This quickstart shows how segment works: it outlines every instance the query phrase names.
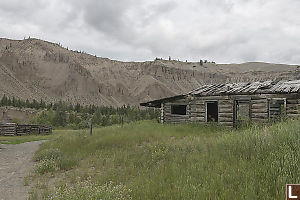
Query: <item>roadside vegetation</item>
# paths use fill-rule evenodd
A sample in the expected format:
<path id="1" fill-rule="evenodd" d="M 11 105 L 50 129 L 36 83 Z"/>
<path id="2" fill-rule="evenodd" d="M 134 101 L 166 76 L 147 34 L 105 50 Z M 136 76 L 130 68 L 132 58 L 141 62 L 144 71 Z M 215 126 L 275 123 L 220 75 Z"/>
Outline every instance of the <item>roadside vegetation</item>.
<path id="1" fill-rule="evenodd" d="M 27 136 L 0 136 L 0 144 L 18 144 L 26 142 L 36 141 L 43 140 L 48 140 L 53 138 L 53 136 L 51 135 L 29 135 Z"/>
<path id="2" fill-rule="evenodd" d="M 157 109 L 148 108 L 146 109 L 141 109 L 137 107 L 126 105 L 117 108 L 105 106 L 86 105 L 76 104 L 72 104 L 65 102 L 61 101 L 54 103 L 47 103 L 41 99 L 39 102 L 34 99 L 30 101 L 28 100 L 25 101 L 14 97 L 11 98 L 4 95 L 0 101 L 0 106 L 10 106 L 22 109 L 23 108 L 29 108 L 41 111 L 28 122 L 32 124 L 50 125 L 55 128 L 64 129 L 81 129 L 88 128 L 92 118 L 93 125 L 97 127 L 110 126 L 115 124 L 128 123 L 143 120 L 158 120 L 161 112 Z M 14 120 L 17 122 L 17 119 Z"/>
<path id="3" fill-rule="evenodd" d="M 154 121 L 145 121 L 126 124 L 123 128 L 119 125 L 95 129 L 93 136 L 89 135 L 88 130 L 76 131 L 61 131 L 53 133 L 60 135 L 50 141 L 43 144 L 34 157 L 36 164 L 34 172 L 27 179 L 32 188 L 30 199 L 154 199 L 285 199 L 285 183 L 299 183 L 300 135 L 300 121 L 293 119 L 270 125 L 253 125 L 246 128 L 235 130 L 223 128 L 215 125 L 184 124 L 178 125 L 161 125 Z"/>

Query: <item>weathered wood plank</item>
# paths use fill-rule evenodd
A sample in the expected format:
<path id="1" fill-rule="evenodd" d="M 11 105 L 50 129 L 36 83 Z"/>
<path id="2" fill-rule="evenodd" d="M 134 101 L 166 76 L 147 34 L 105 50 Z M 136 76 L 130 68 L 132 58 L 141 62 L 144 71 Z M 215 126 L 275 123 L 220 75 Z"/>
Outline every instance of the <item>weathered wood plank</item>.
<path id="1" fill-rule="evenodd" d="M 267 113 L 268 112 L 268 108 L 264 107 L 265 108 L 257 108 L 253 109 L 252 107 L 252 113 Z"/>
<path id="2" fill-rule="evenodd" d="M 219 124 L 224 126 L 228 126 L 232 127 L 233 126 L 233 122 L 219 122 Z"/>
<path id="3" fill-rule="evenodd" d="M 205 115 L 190 115 L 190 118 L 201 118 L 205 119 Z"/>
<path id="4" fill-rule="evenodd" d="M 233 110 L 233 104 L 228 104 L 224 105 L 219 105 L 219 110 L 228 109 Z"/>
<path id="5" fill-rule="evenodd" d="M 268 118 L 268 113 L 252 113 L 252 119 L 255 118 Z"/>
<path id="6" fill-rule="evenodd" d="M 204 103 L 203 105 L 197 104 L 191 104 L 190 107 L 194 109 L 197 108 L 205 108 L 205 107 Z"/>
<path id="7" fill-rule="evenodd" d="M 196 100 L 192 102 L 191 103 L 191 104 L 198 105 L 204 105 L 205 104 L 203 100 Z"/>
<path id="8" fill-rule="evenodd" d="M 233 118 L 233 113 L 219 113 L 219 117 Z"/>
<path id="9" fill-rule="evenodd" d="M 266 102 L 264 103 L 256 103 L 252 102 L 252 108 L 254 109 L 267 108 L 267 103 Z"/>
<path id="10" fill-rule="evenodd" d="M 233 102 L 233 100 L 221 100 L 218 102 L 219 106 L 232 106 Z"/>
<path id="11" fill-rule="evenodd" d="M 171 117 L 167 116 L 163 119 L 166 120 L 187 120 L 190 118 L 188 117 L 184 117 L 186 118 L 180 117 Z"/>
<path id="12" fill-rule="evenodd" d="M 258 118 L 253 118 L 251 121 L 255 123 L 267 123 L 268 121 L 268 119 L 262 118 L 264 119 Z"/>
<path id="13" fill-rule="evenodd" d="M 267 99 L 251 99 L 252 104 L 266 104 L 268 102 Z"/>
<path id="14" fill-rule="evenodd" d="M 288 104 L 286 105 L 287 111 L 289 109 L 296 110 L 300 108 L 300 106 L 297 104 Z"/>
<path id="15" fill-rule="evenodd" d="M 233 122 L 233 118 L 219 117 L 218 120 L 220 122 Z"/>
<path id="16" fill-rule="evenodd" d="M 203 112 L 198 112 L 192 111 L 191 110 L 190 115 L 205 115 L 207 113 Z"/>
<path id="17" fill-rule="evenodd" d="M 9 124 L 0 124 L 0 135 L 24 135 L 29 134 L 34 132 L 39 134 L 42 133 L 52 133 L 52 127 L 39 125 L 27 125 Z"/>
<path id="18" fill-rule="evenodd" d="M 228 109 L 223 108 L 219 108 L 219 113 L 232 113 L 233 112 L 233 108 L 226 108 Z"/>
<path id="19" fill-rule="evenodd" d="M 191 116 L 190 121 L 195 122 L 205 122 L 205 118 L 203 117 L 192 117 Z"/>
<path id="20" fill-rule="evenodd" d="M 287 113 L 288 118 L 289 117 L 298 118 L 300 117 L 300 113 L 295 114 L 289 113 Z"/>
<path id="21" fill-rule="evenodd" d="M 228 100 L 231 98 L 228 96 L 202 96 L 201 99 L 207 101 L 222 100 Z"/>
<path id="22" fill-rule="evenodd" d="M 287 110 L 286 113 L 289 114 L 299 114 L 300 113 L 299 110 Z"/>
<path id="23" fill-rule="evenodd" d="M 205 113 L 205 109 L 201 109 L 203 108 L 199 109 L 191 109 L 191 113 Z"/>
<path id="24" fill-rule="evenodd" d="M 189 122 L 189 120 L 166 120 L 165 123 L 184 123 Z"/>
<path id="25" fill-rule="evenodd" d="M 288 104 L 299 104 L 300 102 L 300 100 L 298 99 L 287 99 L 286 101 L 288 106 Z"/>

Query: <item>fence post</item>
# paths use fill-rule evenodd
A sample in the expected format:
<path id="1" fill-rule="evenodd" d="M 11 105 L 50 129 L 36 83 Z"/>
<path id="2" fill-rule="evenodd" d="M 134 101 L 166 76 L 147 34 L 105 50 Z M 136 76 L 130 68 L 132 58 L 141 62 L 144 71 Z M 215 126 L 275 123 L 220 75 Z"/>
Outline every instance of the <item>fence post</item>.
<path id="1" fill-rule="evenodd" d="M 92 117 L 90 120 L 90 134 L 92 137 L 92 127 L 93 129 L 92 124 Z"/>
<path id="2" fill-rule="evenodd" d="M 124 122 L 123 113 L 121 116 L 121 123 L 123 129 Z"/>

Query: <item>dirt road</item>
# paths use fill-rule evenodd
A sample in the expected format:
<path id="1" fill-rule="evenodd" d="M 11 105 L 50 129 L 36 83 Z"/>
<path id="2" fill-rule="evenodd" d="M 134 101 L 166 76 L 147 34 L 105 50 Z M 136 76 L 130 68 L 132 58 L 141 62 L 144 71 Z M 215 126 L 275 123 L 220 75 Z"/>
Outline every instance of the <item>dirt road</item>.
<path id="1" fill-rule="evenodd" d="M 38 150 L 40 144 L 45 141 L 35 141 L 33 142 L 29 142 L 15 145 L 7 144 L 2 144 L 0 151 L 0 200 L 26 200 L 28 197 L 28 191 L 29 187 L 24 185 L 24 179 L 28 174 L 33 167 L 33 163 L 32 159 L 34 152 Z"/>

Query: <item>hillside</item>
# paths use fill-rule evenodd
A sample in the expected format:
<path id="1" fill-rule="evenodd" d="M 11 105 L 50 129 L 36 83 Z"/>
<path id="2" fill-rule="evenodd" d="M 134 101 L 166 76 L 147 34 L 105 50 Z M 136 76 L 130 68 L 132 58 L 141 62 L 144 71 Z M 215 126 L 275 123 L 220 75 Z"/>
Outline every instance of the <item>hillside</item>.
<path id="1" fill-rule="evenodd" d="M 202 67 L 199 63 L 160 60 L 143 62 L 122 62 L 93 56 L 88 54 L 71 51 L 56 44 L 36 39 L 16 40 L 0 39 L 0 97 L 4 94 L 23 99 L 30 99 L 34 98 L 38 100 L 42 98 L 47 102 L 61 100 L 75 103 L 104 105 L 109 106 L 120 106 L 124 104 L 138 105 L 139 102 L 170 96 L 186 92 L 196 88 L 205 83 L 216 82 L 227 82 L 248 81 L 272 79 L 295 79 L 300 78 L 300 71 L 297 66 L 278 64 L 259 63 L 229 64 L 204 63 Z"/>

